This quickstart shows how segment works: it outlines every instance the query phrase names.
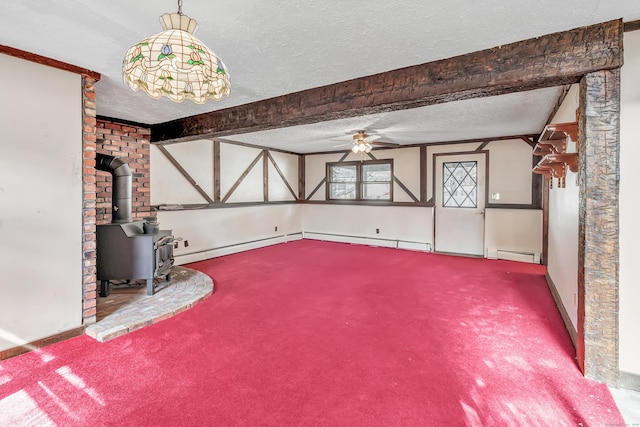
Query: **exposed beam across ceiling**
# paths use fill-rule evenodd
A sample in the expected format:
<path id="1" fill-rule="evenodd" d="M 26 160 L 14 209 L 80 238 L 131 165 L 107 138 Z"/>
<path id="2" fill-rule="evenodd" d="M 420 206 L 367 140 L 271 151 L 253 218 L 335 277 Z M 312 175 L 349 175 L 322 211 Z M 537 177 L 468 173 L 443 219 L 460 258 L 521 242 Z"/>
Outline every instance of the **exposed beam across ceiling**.
<path id="1" fill-rule="evenodd" d="M 640 20 L 635 20 L 637 21 L 625 22 L 624 25 L 624 31 L 627 32 L 640 30 Z"/>
<path id="2" fill-rule="evenodd" d="M 498 95 L 527 90 L 576 83 L 584 73 L 620 67 L 623 63 L 622 50 L 623 28 L 622 19 L 551 34 L 464 55 L 346 81 L 234 107 L 154 125 L 151 130 L 151 141 L 184 141 L 252 132 L 424 106 L 466 99 Z"/>
<path id="3" fill-rule="evenodd" d="M 47 66 L 67 71 L 94 79 L 97 83 L 101 78 L 100 73 L 64 62 L 18 49 L 0 44 L 0 53 L 5 54 L 25 60 L 41 64 Z"/>

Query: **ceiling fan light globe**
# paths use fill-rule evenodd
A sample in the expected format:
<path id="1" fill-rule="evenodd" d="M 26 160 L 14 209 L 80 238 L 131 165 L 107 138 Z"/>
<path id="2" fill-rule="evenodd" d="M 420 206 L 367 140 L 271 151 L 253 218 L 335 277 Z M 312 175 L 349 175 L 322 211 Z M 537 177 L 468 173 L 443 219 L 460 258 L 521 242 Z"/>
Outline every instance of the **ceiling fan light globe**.
<path id="1" fill-rule="evenodd" d="M 359 152 L 359 148 L 358 145 L 354 145 L 351 150 L 353 153 L 357 153 Z"/>
<path id="2" fill-rule="evenodd" d="M 358 145 L 358 149 L 360 152 L 364 152 L 366 150 L 366 146 L 364 144 L 360 144 Z"/>
<path id="3" fill-rule="evenodd" d="M 372 151 L 372 147 L 369 145 L 367 145 L 365 151 L 366 153 L 370 153 Z"/>

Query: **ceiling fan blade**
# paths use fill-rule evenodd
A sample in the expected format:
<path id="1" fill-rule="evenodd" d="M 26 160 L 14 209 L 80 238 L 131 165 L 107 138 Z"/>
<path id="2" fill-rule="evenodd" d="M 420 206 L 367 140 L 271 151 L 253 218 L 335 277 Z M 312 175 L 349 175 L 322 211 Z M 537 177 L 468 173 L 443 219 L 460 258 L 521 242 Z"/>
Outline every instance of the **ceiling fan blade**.
<path id="1" fill-rule="evenodd" d="M 396 143 L 381 141 L 370 141 L 369 143 L 372 145 L 377 146 L 394 147 L 398 147 L 401 145 L 397 143 Z"/>
<path id="2" fill-rule="evenodd" d="M 370 142 L 378 139 L 382 137 L 379 135 L 370 135 L 363 139 L 366 140 L 364 141 Z"/>
<path id="3" fill-rule="evenodd" d="M 340 147 L 344 147 L 352 145 L 353 144 L 339 144 L 337 145 L 333 145 L 332 148 Z"/>

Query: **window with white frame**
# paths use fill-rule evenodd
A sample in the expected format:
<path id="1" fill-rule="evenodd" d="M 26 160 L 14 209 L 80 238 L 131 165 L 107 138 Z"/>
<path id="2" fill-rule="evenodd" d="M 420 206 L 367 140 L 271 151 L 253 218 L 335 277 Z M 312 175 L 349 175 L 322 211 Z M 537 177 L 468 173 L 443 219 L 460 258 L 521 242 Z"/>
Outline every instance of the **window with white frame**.
<path id="1" fill-rule="evenodd" d="M 392 189 L 393 191 L 393 164 L 392 160 L 378 160 L 374 161 L 327 163 L 327 200 L 353 200 L 368 201 L 372 200 L 389 201 L 393 200 Z"/>

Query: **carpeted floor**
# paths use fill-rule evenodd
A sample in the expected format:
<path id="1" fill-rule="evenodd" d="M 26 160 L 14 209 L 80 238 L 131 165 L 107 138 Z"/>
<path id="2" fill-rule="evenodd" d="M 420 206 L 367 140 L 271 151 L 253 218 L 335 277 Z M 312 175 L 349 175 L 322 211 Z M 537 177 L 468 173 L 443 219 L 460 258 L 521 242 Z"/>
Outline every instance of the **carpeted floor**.
<path id="1" fill-rule="evenodd" d="M 606 386 L 584 379 L 576 367 L 572 345 L 548 290 L 542 266 L 514 262 L 463 258 L 379 248 L 303 240 L 188 265 L 211 275 L 217 286 L 214 295 L 184 313 L 103 344 L 82 336 L 0 363 L 0 425 L 132 425 L 419 426 L 585 426 L 624 425 Z"/>

